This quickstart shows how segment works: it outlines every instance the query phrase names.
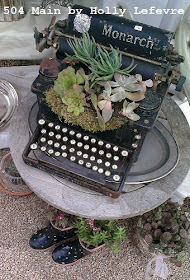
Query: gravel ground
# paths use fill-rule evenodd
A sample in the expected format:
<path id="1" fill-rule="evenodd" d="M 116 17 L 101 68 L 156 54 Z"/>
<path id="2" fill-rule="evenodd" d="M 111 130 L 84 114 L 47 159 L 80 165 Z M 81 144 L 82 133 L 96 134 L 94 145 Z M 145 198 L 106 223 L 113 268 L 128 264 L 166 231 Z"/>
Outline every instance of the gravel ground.
<path id="1" fill-rule="evenodd" d="M 47 204 L 34 194 L 24 197 L 15 197 L 0 192 L 1 207 L 0 209 L 1 239 L 0 248 L 0 279 L 5 280 L 68 280 L 131 280 L 143 280 L 147 263 L 150 258 L 146 256 L 130 243 L 130 239 L 123 244 L 122 248 L 118 254 L 114 253 L 106 248 L 85 257 L 73 266 L 66 267 L 54 263 L 51 257 L 51 251 L 41 252 L 35 252 L 28 245 L 29 239 L 36 230 L 46 226 L 47 222 L 46 217 L 46 212 Z M 186 261 L 180 269 L 168 262 L 169 273 L 168 280 L 190 280 L 190 261 Z M 131 219 L 122 221 L 130 235 L 130 229 Z M 6 151 L 0 150 L 0 158 L 1 158 Z"/>

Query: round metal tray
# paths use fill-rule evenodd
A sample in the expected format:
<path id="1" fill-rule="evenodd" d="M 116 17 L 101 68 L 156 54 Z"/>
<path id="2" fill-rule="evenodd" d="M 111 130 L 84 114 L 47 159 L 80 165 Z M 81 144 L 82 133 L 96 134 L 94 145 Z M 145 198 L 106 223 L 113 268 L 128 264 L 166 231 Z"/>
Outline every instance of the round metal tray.
<path id="1" fill-rule="evenodd" d="M 175 140 L 171 134 L 165 126 L 161 122 L 157 121 L 155 127 L 149 132 L 148 132 L 142 147 L 137 163 L 132 166 L 126 181 L 126 184 L 133 184 L 146 183 L 154 181 L 162 178 L 169 174 L 176 166 L 178 162 L 179 157 L 179 153 L 178 146 Z M 36 101 L 32 107 L 29 114 L 29 128 L 31 133 L 33 133 L 37 125 L 38 105 Z"/>
<path id="2" fill-rule="evenodd" d="M 18 97 L 16 91 L 12 85 L 10 83 L 3 79 L 0 79 L 0 129 L 5 127 L 9 124 L 10 120 L 18 105 Z"/>

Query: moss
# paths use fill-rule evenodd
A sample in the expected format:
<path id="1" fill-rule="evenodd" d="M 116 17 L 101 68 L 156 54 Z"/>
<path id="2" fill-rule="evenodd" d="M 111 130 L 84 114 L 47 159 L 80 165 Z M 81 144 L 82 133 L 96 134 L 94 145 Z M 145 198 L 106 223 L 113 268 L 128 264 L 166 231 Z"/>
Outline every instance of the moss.
<path id="1" fill-rule="evenodd" d="M 97 118 L 96 113 L 87 107 L 85 107 L 85 111 L 76 118 L 76 116 L 71 112 L 72 113 L 67 112 L 67 106 L 62 102 L 60 97 L 59 97 L 53 89 L 52 89 L 47 92 L 43 93 L 45 94 L 45 100 L 52 111 L 60 117 L 63 117 L 66 122 L 70 124 L 77 125 L 81 126 L 84 130 L 96 132 L 97 131 L 103 131 L 103 129 L 99 126 Z M 106 123 L 106 130 L 112 130 L 120 128 L 126 121 L 126 118 L 125 118 L 121 116 L 114 116 L 110 121 Z"/>

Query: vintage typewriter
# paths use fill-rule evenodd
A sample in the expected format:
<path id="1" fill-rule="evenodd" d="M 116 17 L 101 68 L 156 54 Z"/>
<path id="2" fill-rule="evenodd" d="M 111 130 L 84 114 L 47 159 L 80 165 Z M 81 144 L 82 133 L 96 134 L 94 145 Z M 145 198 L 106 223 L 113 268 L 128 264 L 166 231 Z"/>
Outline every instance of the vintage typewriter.
<path id="1" fill-rule="evenodd" d="M 82 9 L 81 15 L 69 15 L 67 20 L 59 21 L 55 23 L 55 18 L 53 18 L 50 26 L 40 33 L 35 28 L 35 37 L 38 51 L 51 47 L 53 49 L 54 57 L 50 59 L 46 59 L 41 63 L 40 68 L 39 75 L 32 85 L 32 90 L 37 96 L 39 108 L 38 117 L 38 125 L 23 154 L 24 162 L 31 165 L 62 177 L 83 186 L 112 197 L 117 198 L 120 194 L 130 169 L 133 163 L 138 160 L 138 156 L 147 133 L 154 125 L 163 101 L 164 97 L 171 82 L 176 84 L 176 90 L 180 91 L 186 78 L 181 77 L 177 67 L 179 63 L 183 62 L 183 58 L 176 52 L 170 42 L 173 36 L 172 32 L 167 31 L 123 18 L 110 15 L 91 15 L 89 8 L 76 5 L 72 9 Z M 115 130 L 94 133 L 85 131 L 78 126 L 73 126 L 66 123 L 50 110 L 45 102 L 43 93 L 52 86 L 59 73 L 64 67 L 62 60 L 66 57 L 66 53 L 72 55 L 72 51 L 68 44 L 67 38 L 80 37 L 82 33 L 88 31 L 89 35 L 94 37 L 97 43 L 103 45 L 106 49 L 111 45 L 118 48 L 123 56 L 123 67 L 129 65 L 132 57 L 137 65 L 131 74 L 140 73 L 144 80 L 152 78 L 153 82 L 153 87 L 147 91 L 145 100 L 140 101 L 139 107 L 135 110 L 140 116 L 140 120 L 135 122 L 129 121 L 120 128 Z"/>

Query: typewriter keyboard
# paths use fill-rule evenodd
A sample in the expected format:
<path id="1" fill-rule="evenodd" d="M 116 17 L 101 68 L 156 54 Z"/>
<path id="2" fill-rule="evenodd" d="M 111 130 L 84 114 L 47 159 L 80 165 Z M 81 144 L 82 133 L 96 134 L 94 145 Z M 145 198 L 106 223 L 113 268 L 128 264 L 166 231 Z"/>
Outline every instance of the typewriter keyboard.
<path id="1" fill-rule="evenodd" d="M 72 126 L 58 124 L 41 118 L 38 122 L 38 133 L 35 134 L 30 142 L 29 147 L 30 151 L 35 152 L 40 168 L 43 166 L 50 169 L 50 171 L 54 173 L 79 184 L 114 197 L 114 192 L 118 192 L 125 181 L 126 175 L 130 167 L 131 163 L 130 159 L 132 154 L 131 150 L 122 147 L 97 138 L 90 134 L 72 129 Z M 24 159 L 26 163 L 28 163 L 25 157 Z"/>

